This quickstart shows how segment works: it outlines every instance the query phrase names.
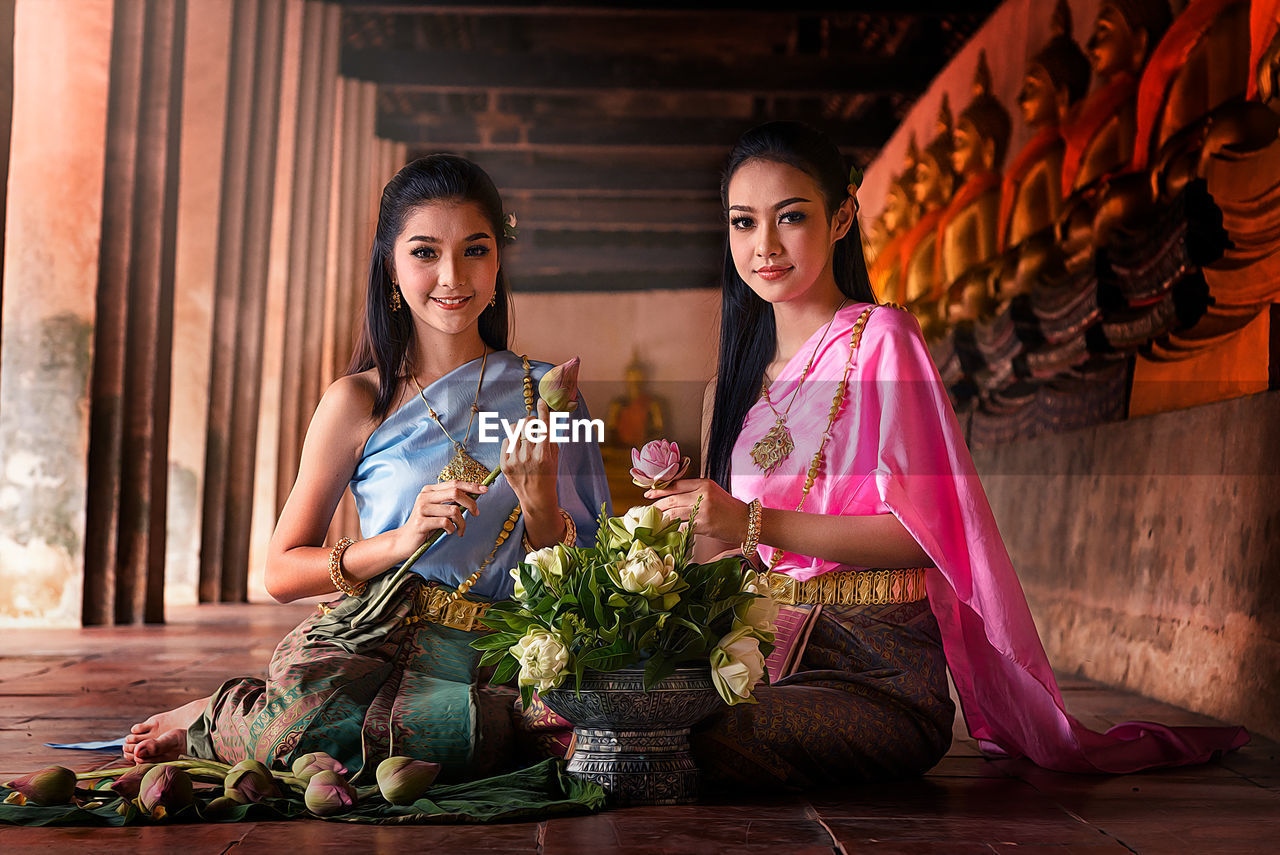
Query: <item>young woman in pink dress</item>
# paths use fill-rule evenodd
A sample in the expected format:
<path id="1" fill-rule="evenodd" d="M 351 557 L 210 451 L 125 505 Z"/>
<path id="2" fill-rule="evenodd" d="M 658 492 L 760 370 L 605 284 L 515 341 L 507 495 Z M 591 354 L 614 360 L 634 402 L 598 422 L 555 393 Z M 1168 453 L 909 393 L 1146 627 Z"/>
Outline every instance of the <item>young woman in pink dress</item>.
<path id="1" fill-rule="evenodd" d="M 703 555 L 737 547 L 777 574 L 796 603 L 822 605 L 794 673 L 756 691 L 759 703 L 734 705 L 699 734 L 695 746 L 704 771 L 711 780 L 811 786 L 923 774 L 950 747 L 954 709 L 946 683 L 949 668 L 970 733 L 992 753 L 1028 757 L 1044 767 L 1073 772 L 1126 772 L 1153 766 L 1201 762 L 1248 741 L 1243 728 L 1172 728 L 1150 723 L 1125 723 L 1099 735 L 1068 715 L 953 411 L 913 316 L 897 307 L 875 305 L 860 240 L 855 186 L 838 148 L 821 133 L 798 123 L 774 122 L 745 133 L 730 156 L 721 187 L 728 228 L 723 278 L 719 369 L 706 394 L 704 413 L 706 478 L 686 479 L 647 495 L 669 516 L 687 518 L 696 500 Z"/>

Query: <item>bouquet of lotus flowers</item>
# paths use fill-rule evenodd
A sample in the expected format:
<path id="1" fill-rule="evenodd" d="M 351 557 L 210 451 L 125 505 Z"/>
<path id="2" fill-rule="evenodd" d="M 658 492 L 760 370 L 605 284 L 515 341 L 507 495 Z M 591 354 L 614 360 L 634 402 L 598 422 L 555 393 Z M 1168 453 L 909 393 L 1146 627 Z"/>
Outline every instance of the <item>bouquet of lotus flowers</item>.
<path id="1" fill-rule="evenodd" d="M 778 608 L 759 579 L 735 556 L 704 564 L 690 562 L 697 507 L 688 523 L 665 519 L 657 508 L 646 506 L 632 508 L 623 517 L 609 517 L 601 510 L 595 547 L 555 546 L 533 552 L 510 572 L 515 581 L 514 599 L 491 607 L 481 621 L 494 632 L 471 643 L 483 651 L 482 664 L 496 664 L 494 684 L 516 677 L 527 707 L 533 692 L 561 687 L 571 675 L 577 690 L 587 669 L 606 672 L 643 665 L 646 691 L 674 673 L 677 668 L 703 664 L 711 668 L 713 682 L 725 703 L 755 702 L 751 690 L 767 677 L 764 661 L 773 648 L 773 630 Z"/>

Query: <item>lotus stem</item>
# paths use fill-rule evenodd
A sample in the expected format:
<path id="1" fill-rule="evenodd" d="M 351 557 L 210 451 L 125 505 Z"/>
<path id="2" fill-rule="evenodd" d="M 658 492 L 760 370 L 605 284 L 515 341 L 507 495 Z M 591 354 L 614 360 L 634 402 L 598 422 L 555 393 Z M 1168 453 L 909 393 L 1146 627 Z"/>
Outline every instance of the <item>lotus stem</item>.
<path id="1" fill-rule="evenodd" d="M 445 535 L 444 529 L 440 529 L 432 533 L 422 545 L 403 563 L 394 571 L 388 584 L 372 602 L 370 607 L 366 614 L 376 614 L 392 595 L 402 581 L 408 574 L 411 568 L 422 556 L 426 551 Z M 484 480 L 480 482 L 481 486 L 491 486 L 501 473 L 501 468 L 497 467 L 490 471 Z M 358 617 L 352 619 L 351 623 L 353 627 L 363 623 Z"/>

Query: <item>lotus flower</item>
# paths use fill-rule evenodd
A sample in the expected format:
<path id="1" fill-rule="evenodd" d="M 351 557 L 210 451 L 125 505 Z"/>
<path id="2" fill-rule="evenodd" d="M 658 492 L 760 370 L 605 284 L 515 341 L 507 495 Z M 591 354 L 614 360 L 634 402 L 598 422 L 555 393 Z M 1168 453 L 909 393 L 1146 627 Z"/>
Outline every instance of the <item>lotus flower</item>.
<path id="1" fill-rule="evenodd" d="M 126 799 L 132 799 L 137 797 L 143 779 L 150 770 L 154 768 L 156 764 L 147 763 L 135 766 L 130 770 L 110 784 L 110 789 L 118 795 Z"/>
<path id="2" fill-rule="evenodd" d="M 348 771 L 344 765 L 331 756 L 324 752 L 312 752 L 294 759 L 291 768 L 294 776 L 304 781 L 308 781 L 313 775 L 320 771 L 334 771 L 341 775 L 346 775 Z"/>
<path id="3" fill-rule="evenodd" d="M 56 805 L 68 803 L 74 794 L 76 782 L 75 772 L 60 766 L 51 766 L 37 772 L 9 781 L 4 785 L 21 794 L 25 800 L 38 805 Z"/>
<path id="4" fill-rule="evenodd" d="M 735 618 L 734 629 L 744 626 L 750 627 L 760 633 L 772 634 L 776 632 L 776 623 L 780 610 L 778 604 L 773 598 L 767 584 L 755 571 L 749 569 L 744 577 L 742 588 L 743 592 L 757 594 L 756 598 L 740 604 L 735 609 Z"/>
<path id="5" fill-rule="evenodd" d="M 521 664 L 517 683 L 521 686 L 532 686 L 539 692 L 557 687 L 563 682 L 568 658 L 568 650 L 560 636 L 543 628 L 536 627 L 529 630 L 510 650 L 511 655 Z"/>
<path id="6" fill-rule="evenodd" d="M 260 802 L 265 799 L 278 797 L 280 793 L 273 776 L 268 768 L 257 760 L 246 759 L 233 766 L 228 772 L 224 780 L 224 796 L 243 804 Z"/>
<path id="7" fill-rule="evenodd" d="M 759 649 L 759 640 L 750 627 L 739 627 L 723 637 L 710 654 L 713 683 L 724 701 L 730 705 L 746 702 L 754 703 L 751 693 L 753 688 L 762 681 L 765 670 L 765 658 Z"/>
<path id="8" fill-rule="evenodd" d="M 314 774 L 308 782 L 304 797 L 305 806 L 316 816 L 325 816 L 345 811 L 352 807 L 356 799 L 355 791 L 347 781 L 335 771 L 323 770 Z"/>
<path id="9" fill-rule="evenodd" d="M 630 473 L 634 484 L 645 489 L 663 489 L 671 483 L 683 477 L 690 464 L 689 457 L 681 457 L 678 444 L 664 439 L 658 439 L 645 444 L 642 449 L 631 449 L 632 466 Z"/>
<path id="10" fill-rule="evenodd" d="M 635 541 L 650 547 L 663 556 L 675 556 L 680 543 L 679 520 L 667 520 L 658 508 L 651 506 L 632 507 L 624 516 L 607 519 L 607 530 L 603 535 L 605 546 L 609 550 L 627 552 Z"/>
<path id="11" fill-rule="evenodd" d="M 580 361 L 577 356 L 568 361 L 551 369 L 545 373 L 539 382 L 539 395 L 552 411 L 573 412 L 577 406 L 577 387 Z"/>
<path id="12" fill-rule="evenodd" d="M 660 608 L 665 611 L 673 607 L 680 597 L 675 590 L 682 580 L 675 568 L 675 559 L 670 555 L 663 556 L 653 549 L 635 541 L 624 559 L 608 568 L 609 576 L 619 588 L 626 592 L 640 594 L 650 600 L 661 599 Z"/>
<path id="13" fill-rule="evenodd" d="M 379 790 L 386 801 L 395 805 L 406 805 L 414 803 L 432 786 L 440 771 L 440 763 L 421 761 L 401 756 L 385 758 L 378 766 L 375 775 Z"/>
<path id="14" fill-rule="evenodd" d="M 159 764 L 147 772 L 141 782 L 137 799 L 140 806 L 153 816 L 157 815 L 157 808 L 173 809 L 191 804 L 193 797 L 193 788 L 191 780 L 185 771 L 177 767 L 165 764 Z M 165 811 L 161 811 L 158 815 L 163 816 Z"/>

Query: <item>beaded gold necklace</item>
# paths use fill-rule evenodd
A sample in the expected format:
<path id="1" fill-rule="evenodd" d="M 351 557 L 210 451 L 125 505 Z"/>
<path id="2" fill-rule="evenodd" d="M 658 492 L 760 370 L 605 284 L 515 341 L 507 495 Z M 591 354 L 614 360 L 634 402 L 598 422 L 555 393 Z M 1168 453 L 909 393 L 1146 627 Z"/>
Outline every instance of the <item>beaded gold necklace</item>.
<path id="1" fill-rule="evenodd" d="M 827 425 L 808 469 L 800 500 L 796 507 L 796 511 L 801 511 L 824 462 L 825 448 L 831 437 L 832 429 L 842 406 L 856 351 L 860 343 L 863 331 L 871 313 L 875 306 L 867 308 L 858 318 L 851 333 L 849 344 L 849 352 L 841 381 L 838 386 L 829 413 Z M 773 572 L 783 556 L 783 550 L 776 548 L 768 566 L 768 571 Z"/>
<path id="2" fill-rule="evenodd" d="M 780 413 L 770 398 L 768 381 L 762 383 L 761 395 L 776 418 L 775 425 L 759 440 L 754 444 L 750 452 L 753 462 L 766 474 L 770 474 L 794 452 L 794 442 L 786 420 L 813 365 L 815 359 L 838 312 L 847 302 L 846 298 L 837 308 L 824 328 L 822 335 L 814 348 L 786 405 L 784 411 Z"/>

